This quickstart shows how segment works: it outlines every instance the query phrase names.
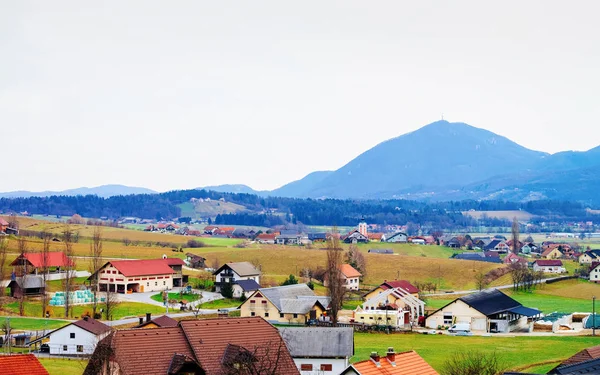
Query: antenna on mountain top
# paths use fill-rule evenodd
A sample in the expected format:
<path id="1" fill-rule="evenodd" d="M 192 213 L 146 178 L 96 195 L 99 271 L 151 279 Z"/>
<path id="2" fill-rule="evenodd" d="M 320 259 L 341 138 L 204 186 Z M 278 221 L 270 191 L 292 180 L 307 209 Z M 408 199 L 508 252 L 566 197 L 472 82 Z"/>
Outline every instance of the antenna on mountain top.
<path id="1" fill-rule="evenodd" d="M 444 116 L 442 112 L 441 119 L 443 122 L 444 120 Z"/>

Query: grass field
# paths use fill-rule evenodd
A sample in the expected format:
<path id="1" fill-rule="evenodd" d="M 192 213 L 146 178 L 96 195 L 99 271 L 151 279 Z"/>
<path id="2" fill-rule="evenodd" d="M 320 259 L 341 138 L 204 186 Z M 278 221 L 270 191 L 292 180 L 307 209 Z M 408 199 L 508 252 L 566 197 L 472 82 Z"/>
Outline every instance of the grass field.
<path id="1" fill-rule="evenodd" d="M 166 309 L 162 307 L 154 305 L 132 302 L 121 302 L 115 306 L 113 314 L 113 320 L 120 319 L 126 317 L 141 316 L 147 312 L 155 314 L 160 314 L 165 313 Z M 40 301 L 26 301 L 24 310 L 27 317 L 42 317 L 42 307 Z M 74 305 L 72 319 L 77 319 L 87 313 L 91 316 L 92 310 L 92 305 Z M 50 312 L 50 317 L 57 318 L 64 318 L 64 307 L 60 306 L 50 306 L 46 309 Z M 19 311 L 18 302 L 11 302 L 3 307 L 12 315 L 18 315 Z M 103 308 L 100 304 L 98 308 Z"/>
<path id="2" fill-rule="evenodd" d="M 59 328 L 70 323 L 69 321 L 63 320 L 43 319 L 15 317 L 10 317 L 10 324 L 13 330 L 43 330 L 54 329 Z M 2 322 L 7 318 L 0 316 L 0 322 Z"/>
<path id="3" fill-rule="evenodd" d="M 206 302 L 200 305 L 200 308 L 207 309 L 215 309 L 226 308 L 237 307 L 241 305 L 243 303 L 238 299 L 230 299 L 226 298 L 224 299 L 220 299 L 208 302 Z"/>
<path id="4" fill-rule="evenodd" d="M 44 358 L 38 358 L 44 367 L 49 373 L 51 375 L 79 375 L 83 374 L 83 373 L 88 361 L 86 360 L 66 359 Z"/>
<path id="5" fill-rule="evenodd" d="M 465 352 L 474 351 L 491 352 L 495 351 L 500 359 L 510 369 L 520 368 L 526 366 L 546 362 L 553 359 L 565 359 L 582 349 L 591 346 L 598 345 L 598 339 L 591 337 L 528 337 L 524 336 L 514 337 L 485 337 L 477 336 L 465 337 L 445 335 L 399 334 L 386 335 L 381 333 L 355 333 L 355 355 L 350 362 L 354 362 L 367 359 L 372 351 L 385 352 L 388 347 L 392 347 L 397 351 L 415 350 L 431 365 L 438 371 L 443 367 L 444 361 L 457 351 Z"/>
<path id="6" fill-rule="evenodd" d="M 188 302 L 192 302 L 197 300 L 199 295 L 195 294 L 185 294 L 181 295 L 178 293 L 169 293 L 168 295 L 168 299 L 171 300 L 178 300 L 176 301 L 183 300 Z M 159 294 L 151 295 L 151 299 L 158 302 L 163 302 L 163 298 L 161 293 L 157 293 Z"/>

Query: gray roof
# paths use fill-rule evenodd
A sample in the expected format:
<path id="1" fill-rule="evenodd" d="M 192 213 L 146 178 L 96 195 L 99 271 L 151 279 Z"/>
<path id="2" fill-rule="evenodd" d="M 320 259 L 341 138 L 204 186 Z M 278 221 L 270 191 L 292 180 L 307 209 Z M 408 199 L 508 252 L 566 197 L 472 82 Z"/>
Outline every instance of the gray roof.
<path id="1" fill-rule="evenodd" d="M 38 275 L 29 275 L 25 277 L 24 281 L 22 277 L 17 277 L 15 281 L 22 289 L 39 288 L 43 288 L 45 287 L 43 279 L 43 277 Z"/>
<path id="2" fill-rule="evenodd" d="M 249 262 L 231 262 L 225 264 L 213 273 L 213 275 L 219 274 L 221 270 L 225 267 L 229 267 L 231 269 L 240 276 L 252 276 L 259 275 L 262 273 L 257 269 Z"/>
<path id="3" fill-rule="evenodd" d="M 354 355 L 353 327 L 328 327 L 326 328 L 314 327 L 309 328 L 279 328 L 281 335 L 287 346 L 292 357 L 334 358 L 343 357 L 350 357 Z"/>
<path id="4" fill-rule="evenodd" d="M 260 288 L 260 285 L 254 280 L 239 280 L 235 282 L 238 285 L 245 291 L 254 291 Z"/>
<path id="5" fill-rule="evenodd" d="M 312 290 L 305 284 L 295 284 L 291 285 L 268 288 L 263 288 L 259 289 L 259 292 L 272 302 L 282 313 L 307 313 L 314 305 L 317 301 L 322 304 L 325 308 L 329 306 L 329 297 L 320 296 L 316 296 Z"/>

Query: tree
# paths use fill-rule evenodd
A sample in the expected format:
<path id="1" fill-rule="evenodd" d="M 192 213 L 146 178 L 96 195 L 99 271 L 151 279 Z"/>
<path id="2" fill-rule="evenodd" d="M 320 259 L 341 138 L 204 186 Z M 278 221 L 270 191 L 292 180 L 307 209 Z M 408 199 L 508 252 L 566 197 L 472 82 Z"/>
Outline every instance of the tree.
<path id="1" fill-rule="evenodd" d="M 9 355 L 11 352 L 11 344 L 12 340 L 11 339 L 12 329 L 9 318 L 5 318 L 3 322 L 0 325 L 0 330 L 4 331 L 4 335 L 3 342 L 7 345 Z"/>
<path id="2" fill-rule="evenodd" d="M 229 282 L 222 284 L 221 291 L 222 296 L 229 299 L 233 298 L 233 285 Z"/>
<path id="3" fill-rule="evenodd" d="M 93 300 L 92 304 L 93 316 L 95 319 L 97 311 L 98 303 L 97 299 L 99 288 L 99 276 L 97 273 L 103 265 L 102 255 L 103 249 L 103 245 L 102 230 L 100 226 L 96 226 L 92 235 L 92 241 L 90 244 L 90 256 L 91 260 L 90 267 L 90 272 L 95 275 L 92 279 L 92 284 Z"/>
<path id="4" fill-rule="evenodd" d="M 63 230 L 62 236 L 64 247 L 65 254 L 66 258 L 65 261 L 66 263 L 64 267 L 65 272 L 65 276 L 63 280 L 63 290 L 65 294 L 65 317 L 68 318 L 71 306 L 71 297 L 70 292 L 72 288 L 73 278 L 74 265 L 73 252 L 73 240 L 74 234 L 70 226 L 66 225 Z"/>
<path id="5" fill-rule="evenodd" d="M 4 239 L 0 239 L 0 281 L 5 279 L 5 268 L 7 256 L 8 245 L 8 241 Z M 0 287 L 0 311 L 2 307 L 3 296 L 4 297 L 5 288 Z"/>
<path id="6" fill-rule="evenodd" d="M 499 375 L 504 371 L 505 367 L 499 361 L 495 352 L 490 353 L 486 353 L 475 351 L 461 351 L 453 354 L 444 364 L 440 375 Z"/>
<path id="7" fill-rule="evenodd" d="M 234 345 L 230 345 L 228 349 L 224 354 L 222 362 L 223 367 L 222 374 L 225 375 L 285 375 L 285 370 L 279 369 L 282 357 L 287 349 L 281 339 L 277 343 L 267 342 L 260 346 L 256 346 L 250 350 L 240 346 Z"/>
<path id="8" fill-rule="evenodd" d="M 43 237 L 41 267 L 44 289 L 46 285 L 49 269 L 49 258 L 50 246 L 52 237 L 50 233 L 45 232 Z M 42 296 L 42 317 L 46 317 L 47 303 L 48 303 L 46 290 Z"/>
<path id="9" fill-rule="evenodd" d="M 487 276 L 480 269 L 480 271 L 476 273 L 475 277 L 476 287 L 477 287 L 480 292 L 484 289 L 486 289 L 489 284 L 489 282 Z"/>
<path id="10" fill-rule="evenodd" d="M 25 258 L 28 251 L 27 243 L 24 237 L 19 237 L 17 241 L 17 245 L 21 262 L 19 266 L 18 276 L 22 277 L 21 278 L 21 285 L 23 286 L 26 284 L 26 280 L 28 276 L 28 262 Z M 24 317 L 24 312 L 25 292 L 24 287 L 18 299 L 19 307 L 19 314 Z"/>
<path id="11" fill-rule="evenodd" d="M 513 244 L 512 245 L 512 249 L 513 253 L 518 254 L 519 250 L 520 250 L 519 243 L 519 222 L 518 222 L 516 217 L 513 218 L 513 219 L 511 231 L 512 231 L 512 240 Z"/>
<path id="12" fill-rule="evenodd" d="M 364 254 L 360 251 L 356 245 L 352 244 L 349 249 L 346 255 L 346 262 L 361 273 L 363 278 L 365 278 L 367 273 L 367 262 Z"/>
<path id="13" fill-rule="evenodd" d="M 343 259 L 342 255 L 343 251 L 337 231 L 337 228 L 333 227 L 332 233 L 327 240 L 327 257 L 325 270 L 326 270 L 325 279 L 326 277 L 328 295 L 330 298 L 330 304 L 331 318 L 333 326 L 337 326 L 338 318 L 338 314 L 341 309 L 345 295 L 347 290 L 344 284 L 344 281 L 340 274 L 340 269 Z"/>
<path id="14" fill-rule="evenodd" d="M 103 311 L 106 320 L 112 320 L 112 316 L 115 309 L 119 302 L 118 297 L 114 290 L 115 289 L 110 289 L 111 285 L 107 285 L 107 291 L 106 289 L 105 299 L 102 305 L 104 311 Z"/>
<path id="15" fill-rule="evenodd" d="M 288 278 L 281 284 L 282 286 L 298 284 L 298 279 L 292 274 L 290 274 Z"/>
<path id="16" fill-rule="evenodd" d="M 15 214 L 11 214 L 8 220 L 8 227 L 13 229 L 18 230 L 19 228 L 19 222 L 16 215 Z"/>

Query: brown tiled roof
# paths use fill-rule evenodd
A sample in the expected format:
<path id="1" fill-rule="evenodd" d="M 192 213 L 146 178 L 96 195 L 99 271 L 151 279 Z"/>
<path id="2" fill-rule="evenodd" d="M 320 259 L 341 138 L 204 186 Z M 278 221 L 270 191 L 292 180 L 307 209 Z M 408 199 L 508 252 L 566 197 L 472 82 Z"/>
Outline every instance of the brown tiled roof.
<path id="1" fill-rule="evenodd" d="M 144 323 L 136 327 L 136 328 L 140 328 L 145 326 L 149 324 L 154 324 L 159 327 L 174 327 L 178 325 L 178 321 L 165 315 L 158 317 L 148 322 L 144 322 Z"/>
<path id="2" fill-rule="evenodd" d="M 272 357 L 279 353 L 278 374 L 285 375 L 299 374 L 298 370 L 293 361 L 277 329 L 260 317 L 245 318 L 211 319 L 181 321 L 180 324 L 193 347 L 194 353 L 201 364 L 207 375 L 221 374 L 223 369 L 222 360 L 228 346 L 233 345 L 241 347 L 258 357 L 260 362 L 264 356 Z"/>
<path id="3" fill-rule="evenodd" d="M 363 275 L 359 272 L 349 264 L 344 264 L 340 265 L 340 271 L 346 278 L 350 278 L 359 277 Z"/>
<path id="4" fill-rule="evenodd" d="M 561 260 L 537 260 L 533 263 L 535 263 L 539 266 L 563 266 L 563 264 Z"/>
<path id="5" fill-rule="evenodd" d="M 439 375 L 427 362 L 414 351 L 408 351 L 410 352 L 396 353 L 395 356 L 395 367 L 388 361 L 386 356 L 381 356 L 379 362 L 380 366 L 377 366 L 374 361 L 370 359 L 352 364 L 352 365 L 360 375 Z"/>
<path id="6" fill-rule="evenodd" d="M 0 356 L 0 373 L 8 375 L 49 375 L 48 371 L 44 368 L 37 358 L 32 354 L 28 354 L 24 355 L 16 355 Z"/>
<path id="7" fill-rule="evenodd" d="M 108 326 L 101 322 L 91 318 L 85 318 L 72 323 L 74 325 L 96 335 L 100 335 L 107 332 L 111 330 L 111 327 Z"/>
<path id="8" fill-rule="evenodd" d="M 600 358 L 600 345 L 584 349 L 574 355 L 563 362 L 561 365 L 578 363 L 594 359 Z"/>

